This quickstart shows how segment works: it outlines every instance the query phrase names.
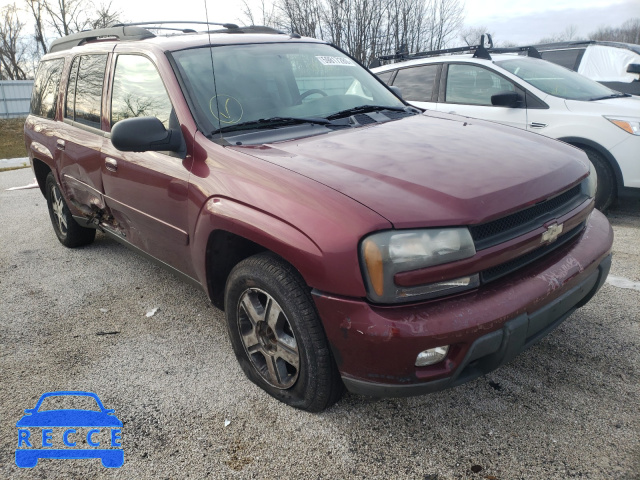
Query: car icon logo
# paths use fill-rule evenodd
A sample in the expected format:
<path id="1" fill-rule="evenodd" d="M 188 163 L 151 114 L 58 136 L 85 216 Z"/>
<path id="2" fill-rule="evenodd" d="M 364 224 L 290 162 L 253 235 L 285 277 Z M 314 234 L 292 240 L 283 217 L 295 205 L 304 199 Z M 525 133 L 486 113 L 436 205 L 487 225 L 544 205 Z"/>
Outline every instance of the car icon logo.
<path id="1" fill-rule="evenodd" d="M 25 415 L 15 424 L 18 429 L 18 442 L 15 454 L 15 464 L 21 468 L 34 468 L 40 458 L 57 459 L 76 459 L 99 458 L 103 466 L 109 468 L 117 468 L 123 466 L 124 458 L 121 437 L 122 422 L 114 415 L 114 410 L 105 408 L 98 396 L 94 393 L 79 391 L 56 391 L 43 394 L 33 409 L 25 409 Z M 43 404 L 53 401 L 81 401 L 95 409 L 74 408 L 60 409 L 44 409 Z"/>

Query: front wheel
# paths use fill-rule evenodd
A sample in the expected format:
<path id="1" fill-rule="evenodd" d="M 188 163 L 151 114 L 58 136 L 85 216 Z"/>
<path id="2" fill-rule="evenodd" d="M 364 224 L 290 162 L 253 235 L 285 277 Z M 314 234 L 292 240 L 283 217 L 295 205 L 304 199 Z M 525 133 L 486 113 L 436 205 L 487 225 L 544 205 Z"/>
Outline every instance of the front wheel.
<path id="1" fill-rule="evenodd" d="M 75 221 L 66 204 L 53 174 L 49 173 L 46 179 L 46 197 L 51 221 L 56 235 L 61 243 L 67 247 L 73 248 L 93 243 L 96 233 L 95 229 L 83 227 Z"/>
<path id="2" fill-rule="evenodd" d="M 321 411 L 336 402 L 342 394 L 343 386 L 308 288 L 296 270 L 277 256 L 269 254 L 258 254 L 244 260 L 234 267 L 227 281 L 225 293 L 225 308 L 230 339 L 236 356 L 247 377 L 275 398 L 291 406 L 313 412 Z"/>
<path id="3" fill-rule="evenodd" d="M 597 176 L 597 187 L 595 199 L 595 207 L 604 212 L 612 205 L 616 198 L 617 194 L 617 188 L 615 176 L 613 170 L 603 156 L 596 151 L 589 148 L 582 148 L 595 168 Z"/>

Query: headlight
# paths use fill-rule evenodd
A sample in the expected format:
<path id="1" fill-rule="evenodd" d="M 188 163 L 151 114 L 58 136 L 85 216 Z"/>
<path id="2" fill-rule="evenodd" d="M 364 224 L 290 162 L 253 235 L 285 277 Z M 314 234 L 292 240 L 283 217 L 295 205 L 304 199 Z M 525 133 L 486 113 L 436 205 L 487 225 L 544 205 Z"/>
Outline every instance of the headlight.
<path id="1" fill-rule="evenodd" d="M 627 117 L 611 117 L 605 116 L 605 118 L 620 128 L 631 134 L 636 135 L 640 135 L 640 119 L 636 119 Z"/>
<path id="2" fill-rule="evenodd" d="M 446 228 L 444 229 L 432 229 L 378 232 L 367 237 L 362 241 L 360 252 L 365 282 L 369 298 L 377 303 L 394 303 L 418 300 L 476 287 L 479 283 L 478 275 L 474 275 L 442 282 L 412 287 L 400 287 L 395 284 L 394 277 L 396 273 L 409 271 L 456 261 L 471 257 L 477 253 L 468 228 Z"/>
<path id="3" fill-rule="evenodd" d="M 594 198 L 596 194 L 597 188 L 597 175 L 596 170 L 593 164 L 589 162 L 590 171 L 588 176 L 582 183 L 582 187 L 583 193 L 589 196 L 589 198 Z"/>

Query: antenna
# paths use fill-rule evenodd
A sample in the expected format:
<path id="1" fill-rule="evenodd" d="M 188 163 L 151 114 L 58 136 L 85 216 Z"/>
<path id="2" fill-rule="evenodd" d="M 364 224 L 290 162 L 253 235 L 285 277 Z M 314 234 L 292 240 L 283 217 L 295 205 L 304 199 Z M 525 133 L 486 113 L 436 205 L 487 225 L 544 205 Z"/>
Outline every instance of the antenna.
<path id="1" fill-rule="evenodd" d="M 219 127 L 221 126 L 220 117 L 220 112 L 217 93 L 217 89 L 215 72 L 213 56 L 213 50 L 211 46 L 211 32 L 208 28 L 207 34 L 209 39 L 209 47 L 211 62 L 213 81 L 214 90 L 216 101 L 216 107 L 218 115 L 217 116 Z M 207 0 L 202 0 L 204 1 L 205 13 L 207 24 L 209 24 L 208 17 Z M 222 131 L 220 130 L 219 134 L 222 139 Z M 225 24 L 225 28 L 229 28 Z M 236 28 L 238 26 L 233 26 Z"/>

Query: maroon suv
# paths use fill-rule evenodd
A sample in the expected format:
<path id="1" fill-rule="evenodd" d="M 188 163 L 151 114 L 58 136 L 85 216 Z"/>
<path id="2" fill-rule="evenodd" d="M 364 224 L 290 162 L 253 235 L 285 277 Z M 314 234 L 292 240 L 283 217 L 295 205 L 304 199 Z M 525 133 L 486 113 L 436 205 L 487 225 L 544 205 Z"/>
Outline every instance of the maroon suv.
<path id="1" fill-rule="evenodd" d="M 595 173 L 582 150 L 513 128 L 435 112 L 424 114 L 408 105 L 345 53 L 323 42 L 258 27 L 239 28 L 229 24 L 216 31 L 157 36 L 141 26 L 121 26 L 77 34 L 57 40 L 39 65 L 25 131 L 26 144 L 39 185 L 47 200 L 54 231 L 64 246 L 75 247 L 92 243 L 97 230 L 151 258 L 206 290 L 213 303 L 226 312 L 229 335 L 238 361 L 249 378 L 277 399 L 299 408 L 317 412 L 337 401 L 344 389 L 373 397 L 423 394 L 460 384 L 501 366 L 549 332 L 595 294 L 608 274 L 613 233 L 605 217 L 594 209 Z"/>

